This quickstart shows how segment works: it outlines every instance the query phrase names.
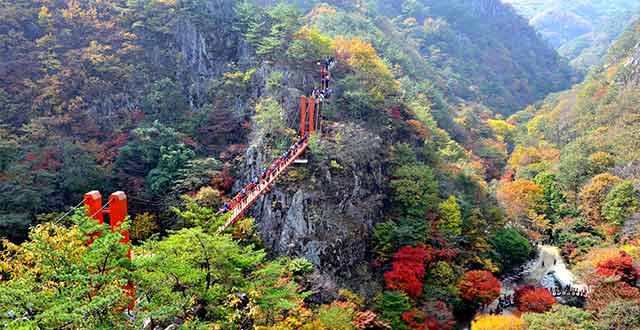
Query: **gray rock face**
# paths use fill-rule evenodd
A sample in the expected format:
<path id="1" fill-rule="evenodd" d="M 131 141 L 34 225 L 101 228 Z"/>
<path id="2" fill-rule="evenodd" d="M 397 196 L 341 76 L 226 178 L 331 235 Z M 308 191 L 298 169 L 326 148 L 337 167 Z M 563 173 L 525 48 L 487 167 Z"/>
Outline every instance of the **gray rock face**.
<path id="1" fill-rule="evenodd" d="M 628 58 L 624 66 L 624 71 L 622 77 L 623 83 L 627 85 L 634 86 L 640 86 L 640 43 L 635 46 L 635 47 L 631 54 Z"/>
<path id="2" fill-rule="evenodd" d="M 309 164 L 293 166 L 285 177 L 281 179 L 271 192 L 266 195 L 254 206 L 250 215 L 254 216 L 266 247 L 275 255 L 283 255 L 306 258 L 316 265 L 316 284 L 329 291 L 338 287 L 347 287 L 366 293 L 367 289 L 361 286 L 364 278 L 368 276 L 367 255 L 371 229 L 380 218 L 382 208 L 383 188 L 382 142 L 381 138 L 354 124 L 335 124 L 327 129 L 323 138 L 311 146 L 306 155 Z M 247 152 L 246 158 L 250 173 L 257 173 L 256 165 L 264 162 L 265 154 L 252 147 Z"/>

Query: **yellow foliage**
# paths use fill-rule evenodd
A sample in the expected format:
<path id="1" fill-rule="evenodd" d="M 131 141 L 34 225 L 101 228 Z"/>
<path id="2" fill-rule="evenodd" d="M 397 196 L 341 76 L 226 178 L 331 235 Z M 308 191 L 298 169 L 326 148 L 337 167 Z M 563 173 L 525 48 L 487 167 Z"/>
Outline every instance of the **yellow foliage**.
<path id="1" fill-rule="evenodd" d="M 317 58 L 323 58 L 328 56 L 331 54 L 332 40 L 327 36 L 321 33 L 318 29 L 305 26 L 303 26 L 294 36 L 296 39 L 305 41 L 309 45 L 313 46 L 313 52 L 316 54 Z"/>
<path id="2" fill-rule="evenodd" d="M 156 215 L 145 212 L 140 214 L 136 214 L 133 219 L 130 230 L 130 235 L 132 239 L 137 241 L 146 239 L 152 234 L 159 228 L 156 221 Z"/>
<path id="3" fill-rule="evenodd" d="M 487 124 L 495 133 L 496 134 L 502 137 L 507 137 L 512 135 L 515 131 L 516 126 L 504 120 L 498 119 L 489 119 L 488 121 L 487 119 Z"/>
<path id="4" fill-rule="evenodd" d="M 589 162 L 594 166 L 598 168 L 608 168 L 614 165 L 614 160 L 612 156 L 608 153 L 600 151 L 595 153 L 594 153 L 589 156 Z"/>
<path id="5" fill-rule="evenodd" d="M 504 207 L 507 214 L 513 220 L 528 228 L 534 227 L 541 222 L 534 211 L 539 208 L 543 193 L 542 189 L 536 184 L 530 181 L 520 179 L 513 182 L 506 183 L 497 191 L 496 196 L 500 205 Z M 537 229 L 545 229 L 543 228 L 535 228 Z"/>
<path id="6" fill-rule="evenodd" d="M 547 147 L 549 148 L 541 147 L 543 148 L 530 147 L 526 147 L 518 146 L 514 150 L 508 163 L 513 168 L 525 167 L 532 164 L 539 163 L 545 161 L 551 161 L 555 160 L 559 157 L 560 153 L 558 149 Z"/>
<path id="7" fill-rule="evenodd" d="M 391 71 L 384 61 L 379 56 L 371 44 L 366 42 L 359 38 L 348 39 L 342 36 L 337 36 L 332 43 L 332 48 L 338 60 L 344 62 L 356 71 L 364 75 L 371 87 L 375 89 L 382 88 L 384 92 L 391 92 L 397 90 L 399 84 L 393 78 Z M 377 91 L 373 90 L 374 94 Z"/>
<path id="8" fill-rule="evenodd" d="M 28 272 L 33 275 L 41 274 L 46 272 L 47 268 L 62 262 L 79 264 L 87 249 L 86 244 L 80 238 L 79 229 L 76 225 L 69 228 L 48 223 L 42 223 L 31 229 L 29 236 L 30 240 L 25 242 L 20 245 L 16 245 L 8 241 L 3 241 L 0 251 L 0 279 L 17 278 Z M 34 242 L 46 242 L 48 251 L 65 251 L 64 255 L 43 255 L 37 251 L 42 251 L 42 247 L 36 247 Z"/>
<path id="9" fill-rule="evenodd" d="M 472 326 L 472 330 L 525 330 L 525 324 L 524 320 L 512 315 L 481 315 L 473 321 Z"/>

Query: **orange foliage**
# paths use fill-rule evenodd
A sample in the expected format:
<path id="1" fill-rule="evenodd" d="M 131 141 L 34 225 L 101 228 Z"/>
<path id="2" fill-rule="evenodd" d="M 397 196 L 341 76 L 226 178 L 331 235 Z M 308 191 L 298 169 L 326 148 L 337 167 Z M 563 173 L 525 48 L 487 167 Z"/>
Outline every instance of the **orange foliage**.
<path id="1" fill-rule="evenodd" d="M 603 203 L 608 193 L 615 185 L 622 180 L 616 176 L 607 173 L 603 173 L 592 178 L 588 185 L 582 188 L 579 195 L 580 203 L 580 208 L 583 214 L 594 224 L 600 224 L 605 221 L 601 213 Z"/>
<path id="2" fill-rule="evenodd" d="M 638 277 L 638 270 L 634 266 L 632 257 L 624 251 L 619 251 L 619 255 L 617 257 L 601 261 L 597 265 L 597 269 L 596 274 L 606 277 L 613 277 L 624 282 L 631 284 L 635 284 L 636 280 Z"/>
<path id="3" fill-rule="evenodd" d="M 496 196 L 500 205 L 504 207 L 508 216 L 512 219 L 518 221 L 529 217 L 531 212 L 539 206 L 543 197 L 543 190 L 536 184 L 530 181 L 520 179 L 513 182 L 509 182 L 504 185 L 497 191 Z"/>

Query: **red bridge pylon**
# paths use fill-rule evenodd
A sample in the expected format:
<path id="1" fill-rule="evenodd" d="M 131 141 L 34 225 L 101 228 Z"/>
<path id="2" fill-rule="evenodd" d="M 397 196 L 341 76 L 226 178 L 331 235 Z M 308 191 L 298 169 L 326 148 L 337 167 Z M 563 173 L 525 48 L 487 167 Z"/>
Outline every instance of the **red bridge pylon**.
<path id="1" fill-rule="evenodd" d="M 96 221 L 100 224 L 104 223 L 105 215 L 108 215 L 112 233 L 119 232 L 123 237 L 119 242 L 129 246 L 127 253 L 127 258 L 132 261 L 132 253 L 130 245 L 130 235 L 128 230 L 122 230 L 122 225 L 128 215 L 127 198 L 125 193 L 121 191 L 116 192 L 111 194 L 107 203 L 102 206 L 102 197 L 99 191 L 92 191 L 84 194 L 84 204 L 87 209 L 87 215 Z M 131 311 L 135 306 L 135 288 L 131 282 L 122 287 L 126 292 L 126 296 L 129 301 L 128 307 Z M 94 239 L 100 236 L 102 232 L 92 233 L 87 245 L 91 245 Z"/>

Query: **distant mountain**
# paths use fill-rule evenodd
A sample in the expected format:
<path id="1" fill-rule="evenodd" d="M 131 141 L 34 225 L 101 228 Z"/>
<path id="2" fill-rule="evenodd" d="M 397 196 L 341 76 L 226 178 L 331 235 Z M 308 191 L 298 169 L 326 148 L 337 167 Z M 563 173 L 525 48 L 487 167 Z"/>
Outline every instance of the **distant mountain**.
<path id="1" fill-rule="evenodd" d="M 592 66 L 598 64 L 614 41 L 628 28 L 630 22 L 639 17 L 640 1 L 630 0 L 615 0 L 611 1 L 599 0 L 590 1 L 584 0 L 560 0 L 504 0 L 504 2 L 513 5 L 520 14 L 528 18 L 531 23 L 553 47 L 557 48 L 560 54 L 570 59 L 573 66 L 585 72 Z"/>

